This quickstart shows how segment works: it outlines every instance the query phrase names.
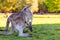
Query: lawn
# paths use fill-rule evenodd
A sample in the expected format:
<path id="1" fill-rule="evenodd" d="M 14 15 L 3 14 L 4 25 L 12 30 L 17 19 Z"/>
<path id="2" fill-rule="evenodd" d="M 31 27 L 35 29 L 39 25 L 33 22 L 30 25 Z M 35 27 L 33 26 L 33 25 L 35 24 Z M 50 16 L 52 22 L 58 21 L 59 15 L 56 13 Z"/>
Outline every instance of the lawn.
<path id="1" fill-rule="evenodd" d="M 33 21 L 32 25 L 33 23 L 33 32 L 31 33 L 32 32 L 25 30 L 29 33 L 33 34 L 32 35 L 32 37 L 24 37 L 26 38 L 22 37 L 20 37 L 16 34 L 18 33 L 13 33 L 12 35 L 6 36 L 0 36 L 0 40 L 60 40 L 60 15 L 34 15 Z M 5 27 L 5 23 L 7 18 L 4 17 L 4 19 L 1 15 L 0 20 L 0 27 L 4 27 Z M 0 33 L 1 35 L 1 31 Z M 4 33 L 3 31 L 2 33 Z M 5 28 L 2 28 L 3 29 Z M 1 29 L 1 28 L 0 28 L 0 29 Z"/>

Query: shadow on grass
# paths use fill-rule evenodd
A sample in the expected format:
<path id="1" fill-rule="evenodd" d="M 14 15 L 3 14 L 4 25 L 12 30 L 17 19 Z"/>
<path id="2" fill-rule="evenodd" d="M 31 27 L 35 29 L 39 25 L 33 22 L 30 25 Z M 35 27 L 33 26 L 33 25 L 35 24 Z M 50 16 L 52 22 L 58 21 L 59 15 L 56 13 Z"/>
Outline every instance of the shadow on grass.
<path id="1" fill-rule="evenodd" d="M 52 31 L 50 32 L 55 31 L 60 31 L 60 24 L 36 24 L 31 26 L 33 26 L 33 33 L 40 32 L 41 34 L 43 30 L 44 32 L 47 31 Z M 0 27 L 0 30 L 4 30 L 6 28 L 4 27 Z M 9 29 L 10 29 L 10 28 L 9 27 Z M 26 31 L 27 31 L 27 30 L 26 29 Z"/>
<path id="2" fill-rule="evenodd" d="M 33 33 L 32 33 L 35 38 L 43 40 L 57 40 L 60 39 L 60 24 L 36 24 L 38 25 L 33 25 Z M 59 39 L 57 39 L 57 38 L 58 38 Z"/>
<path id="3" fill-rule="evenodd" d="M 60 31 L 60 24 L 36 24 L 38 25 L 33 25 L 33 32 L 38 32 L 42 33 L 47 32 L 47 33 L 51 32 L 51 33 L 55 32 L 54 33 L 57 31 Z"/>
<path id="4" fill-rule="evenodd" d="M 33 28 L 32 37 L 30 38 L 19 38 L 18 36 L 11 35 L 13 36 L 10 36 L 6 37 L 10 39 L 10 37 L 13 37 L 13 39 L 16 39 L 15 37 L 17 37 L 17 39 L 17 40 L 21 39 L 21 40 L 25 39 L 23 40 L 59 40 L 60 38 L 60 24 L 36 24 L 32 26 L 34 27 Z M 4 29 L 5 28 L 0 28 L 0 29 Z M 30 32 L 31 31 L 27 32 L 30 33 Z M 26 31 L 27 31 L 27 30 L 26 29 Z M 14 34 L 15 34 L 15 33 L 14 32 Z M 1 39 L 1 38 L 0 37 L 0 39 Z"/>
<path id="5" fill-rule="evenodd" d="M 33 25 L 33 28 L 38 29 L 42 30 L 40 29 L 45 30 L 56 29 L 56 30 L 60 29 L 60 24 L 37 24 Z"/>

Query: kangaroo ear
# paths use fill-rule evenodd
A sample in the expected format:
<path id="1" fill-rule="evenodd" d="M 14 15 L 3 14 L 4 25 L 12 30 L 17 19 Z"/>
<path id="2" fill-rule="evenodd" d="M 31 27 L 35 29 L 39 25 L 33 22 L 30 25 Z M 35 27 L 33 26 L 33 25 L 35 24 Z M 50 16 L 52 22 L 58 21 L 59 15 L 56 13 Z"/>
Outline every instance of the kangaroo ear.
<path id="1" fill-rule="evenodd" d="M 25 10 L 33 5 L 27 5 L 24 7 L 24 11 Z"/>
<path id="2" fill-rule="evenodd" d="M 28 5 L 28 7 L 31 7 L 33 5 Z"/>
<path id="3" fill-rule="evenodd" d="M 33 5 L 27 5 L 29 4 L 25 5 L 23 9 L 21 10 L 24 11 L 28 8 L 32 6 Z"/>
<path id="4" fill-rule="evenodd" d="M 25 8 L 28 8 L 32 6 L 32 5 L 27 4 L 26 6 L 28 7 Z"/>

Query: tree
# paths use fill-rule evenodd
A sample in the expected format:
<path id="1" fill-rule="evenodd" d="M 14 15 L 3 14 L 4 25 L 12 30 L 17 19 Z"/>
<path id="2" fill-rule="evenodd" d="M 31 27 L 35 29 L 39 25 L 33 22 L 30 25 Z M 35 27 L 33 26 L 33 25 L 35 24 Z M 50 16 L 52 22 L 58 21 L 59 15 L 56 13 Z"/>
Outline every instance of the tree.
<path id="1" fill-rule="evenodd" d="M 50 12 L 54 12 L 58 10 L 59 9 L 58 6 L 58 1 L 60 0 L 46 0 L 46 2 L 45 2 L 48 8 L 49 13 Z"/>

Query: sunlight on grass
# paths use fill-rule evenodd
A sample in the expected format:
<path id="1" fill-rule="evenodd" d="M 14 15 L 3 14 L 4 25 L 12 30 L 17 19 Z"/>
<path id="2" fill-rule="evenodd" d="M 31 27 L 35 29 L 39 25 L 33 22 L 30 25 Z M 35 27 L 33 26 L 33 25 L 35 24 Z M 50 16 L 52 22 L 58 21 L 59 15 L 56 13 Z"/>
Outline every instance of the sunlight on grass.
<path id="1" fill-rule="evenodd" d="M 60 15 L 34 15 L 33 22 L 33 24 L 60 24 Z"/>
<path id="2" fill-rule="evenodd" d="M 33 24 L 59 24 L 60 22 L 60 18 L 34 18 L 33 20 Z"/>
<path id="3" fill-rule="evenodd" d="M 60 24 L 60 15 L 34 15 L 33 22 L 32 24 L 34 25 L 35 24 Z M 4 15 L 0 16 L 0 27 L 4 27 L 6 24 L 6 19 L 8 19 L 2 16 Z"/>
<path id="4" fill-rule="evenodd" d="M 48 14 L 46 15 L 34 15 L 34 18 L 60 18 L 60 15 L 55 15 L 51 14 L 53 15 Z"/>
<path id="5" fill-rule="evenodd" d="M 4 27 L 6 23 L 6 19 L 8 18 L 1 17 L 0 20 L 0 27 Z"/>

